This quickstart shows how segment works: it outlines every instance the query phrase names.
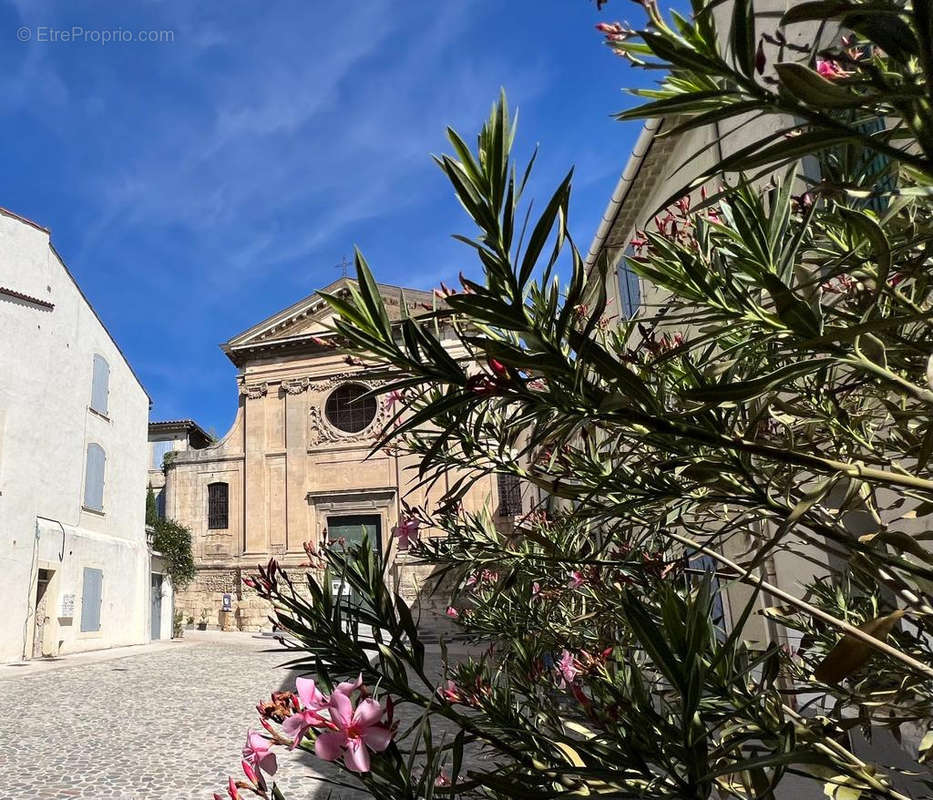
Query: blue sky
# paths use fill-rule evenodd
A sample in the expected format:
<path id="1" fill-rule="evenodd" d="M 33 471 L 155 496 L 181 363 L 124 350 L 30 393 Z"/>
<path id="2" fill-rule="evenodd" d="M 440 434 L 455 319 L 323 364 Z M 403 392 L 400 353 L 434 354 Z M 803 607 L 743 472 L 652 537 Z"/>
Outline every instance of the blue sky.
<path id="1" fill-rule="evenodd" d="M 452 124 L 470 141 L 502 85 L 520 111 L 519 138 L 523 152 L 540 143 L 537 176 L 530 190 L 541 204 L 571 164 L 577 165 L 571 225 L 582 250 L 587 248 L 640 126 L 612 121 L 610 113 L 632 103 L 621 87 L 644 84 L 645 76 L 611 54 L 592 27 L 599 21 L 640 13 L 636 5 L 615 0 L 600 12 L 588 0 L 482 0 L 321 2 L 203 2 L 150 0 L 130 3 L 33 0 L 0 0 L 0 102 L 6 157 L 1 204 L 50 228 L 53 241 L 130 360 L 153 399 L 153 419 L 191 417 L 222 435 L 233 419 L 236 406 L 235 370 L 216 345 L 339 276 L 338 262 L 359 244 L 380 280 L 425 289 L 478 271 L 474 258 L 449 235 L 472 232 L 445 179 L 428 155 L 445 151 L 445 127 Z M 49 41 L 53 29 L 70 31 L 74 25 L 88 31 L 170 30 L 173 42 L 115 43 Z M 31 40 L 17 41 L 22 26 Z"/>

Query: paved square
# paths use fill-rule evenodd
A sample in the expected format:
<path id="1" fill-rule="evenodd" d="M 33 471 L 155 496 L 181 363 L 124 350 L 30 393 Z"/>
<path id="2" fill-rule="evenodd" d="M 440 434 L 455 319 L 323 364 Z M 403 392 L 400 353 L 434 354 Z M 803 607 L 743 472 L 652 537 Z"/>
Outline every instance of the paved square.
<path id="1" fill-rule="evenodd" d="M 242 634 L 216 634 L 198 639 L 192 637 L 151 652 L 124 657 L 102 656 L 108 660 L 86 663 L 64 659 L 56 668 L 36 673 L 42 665 L 22 667 L 22 675 L 7 667 L 0 677 L 0 800 L 61 800 L 65 798 L 93 798 L 97 800 L 210 800 L 213 791 L 224 792 L 228 774 L 240 777 L 241 750 L 248 726 L 259 730 L 254 703 L 279 688 L 293 688 L 295 674 L 278 666 L 289 658 L 287 653 L 263 651 L 276 643 Z M 289 800 L 334 797 L 348 800 L 369 795 L 337 789 L 309 778 L 323 763 L 312 756 L 279 750 L 279 771 L 276 777 Z"/>

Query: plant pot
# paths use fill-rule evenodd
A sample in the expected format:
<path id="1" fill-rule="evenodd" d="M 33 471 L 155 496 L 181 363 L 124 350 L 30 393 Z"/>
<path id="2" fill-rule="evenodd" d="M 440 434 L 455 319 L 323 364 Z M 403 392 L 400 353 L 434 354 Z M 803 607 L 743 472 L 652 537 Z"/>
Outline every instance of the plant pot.
<path id="1" fill-rule="evenodd" d="M 207 623 L 205 622 L 199 622 L 197 625 L 197 629 L 200 631 L 205 631 L 207 628 Z"/>

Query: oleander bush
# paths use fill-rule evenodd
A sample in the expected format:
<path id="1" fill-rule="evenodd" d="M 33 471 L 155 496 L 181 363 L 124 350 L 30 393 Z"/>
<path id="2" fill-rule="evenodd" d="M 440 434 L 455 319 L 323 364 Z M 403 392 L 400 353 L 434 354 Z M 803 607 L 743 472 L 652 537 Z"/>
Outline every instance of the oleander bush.
<path id="1" fill-rule="evenodd" d="M 522 196 L 529 170 L 511 157 L 516 129 L 503 96 L 472 146 L 450 131 L 452 153 L 436 159 L 468 217 L 463 243 L 479 260 L 484 277 L 443 293 L 437 310 L 391 323 L 363 255 L 356 253 L 358 288 L 350 298 L 331 297 L 340 343 L 366 364 L 392 370 L 397 412 L 377 446 L 404 446 L 421 457 L 412 481 L 430 483 L 454 468 L 461 475 L 435 508 L 411 508 L 402 528 L 410 553 L 456 584 L 447 613 L 483 655 L 447 663 L 441 681 L 427 669 L 417 622 L 370 549 L 307 545 L 314 572 L 286 575 L 273 560 L 252 581 L 273 604 L 284 643 L 308 677 L 259 705 L 261 729 L 248 734 L 243 779 L 229 781 L 228 794 L 283 798 L 273 782 L 277 751 L 299 747 L 337 765 L 335 797 L 348 785 L 380 798 L 721 797 L 772 799 L 787 776 L 812 782 L 811 797 L 899 798 L 933 788 L 924 760 L 933 739 L 929 519 L 933 506 L 933 388 L 931 384 L 931 180 L 933 176 L 933 6 L 918 0 L 829 0 L 793 4 L 782 20 L 757 15 L 754 0 L 694 0 L 692 17 L 665 14 L 647 0 L 643 28 L 605 22 L 606 41 L 635 68 L 656 70 L 661 82 L 624 119 L 662 116 L 667 137 L 715 122 L 769 130 L 684 183 L 633 241 L 625 264 L 665 297 L 629 321 L 608 303 L 606 257 L 588 266 L 568 232 L 572 172 L 535 217 Z M 544 498 L 512 531 L 499 531 L 492 513 L 466 513 L 458 502 L 472 482 L 493 472 L 515 475 Z M 853 736 L 870 737 L 891 732 L 915 761 L 906 771 L 854 751 Z M 780 560 L 805 564 L 803 584 L 774 582 Z M 349 583 L 360 602 L 340 607 L 328 590 L 338 576 Z M 455 359 L 441 343 L 440 328 L 455 331 L 466 357 Z M 806 157 L 820 164 L 819 178 L 800 164 Z M 419 538 L 428 525 L 446 536 Z"/>

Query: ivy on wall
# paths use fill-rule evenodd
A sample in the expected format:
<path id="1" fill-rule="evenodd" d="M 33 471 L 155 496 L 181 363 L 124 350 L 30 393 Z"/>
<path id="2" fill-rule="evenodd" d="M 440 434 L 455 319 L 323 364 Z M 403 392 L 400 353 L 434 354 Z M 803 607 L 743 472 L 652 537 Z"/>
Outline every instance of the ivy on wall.
<path id="1" fill-rule="evenodd" d="M 153 525 L 154 531 L 152 546 L 154 550 L 162 554 L 168 562 L 167 571 L 176 590 L 184 588 L 194 577 L 196 573 L 191 544 L 191 533 L 188 528 L 170 519 L 157 519 Z"/>

